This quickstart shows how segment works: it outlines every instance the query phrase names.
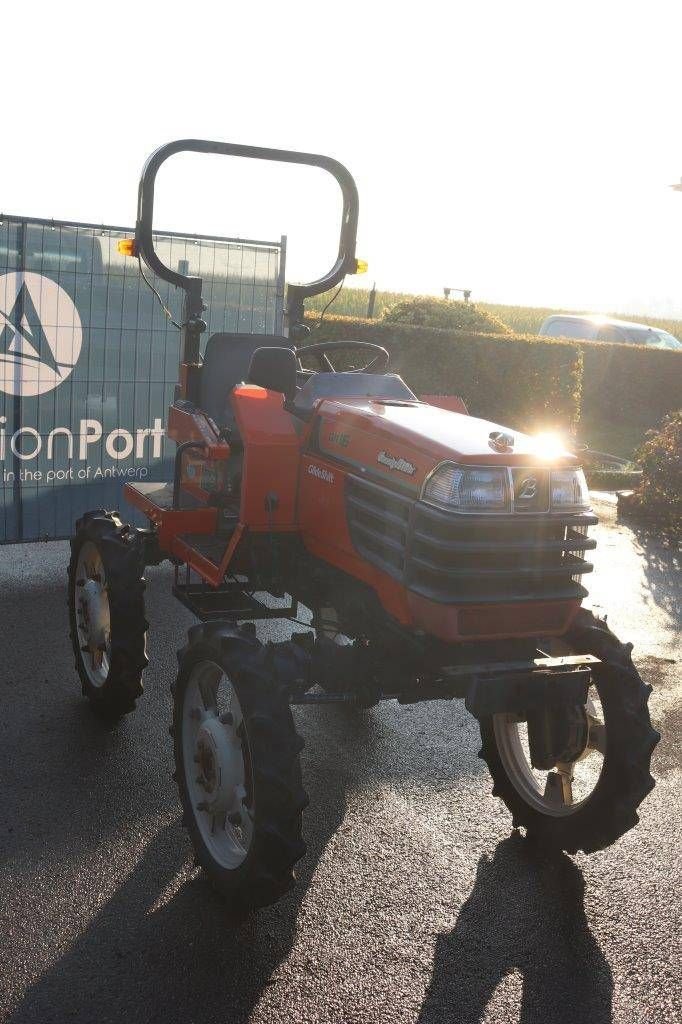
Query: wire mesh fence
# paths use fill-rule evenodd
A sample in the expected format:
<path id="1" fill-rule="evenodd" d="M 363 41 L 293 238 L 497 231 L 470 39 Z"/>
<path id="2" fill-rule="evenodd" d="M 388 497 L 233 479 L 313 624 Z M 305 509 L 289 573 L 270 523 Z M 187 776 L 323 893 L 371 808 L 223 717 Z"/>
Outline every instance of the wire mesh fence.
<path id="1" fill-rule="evenodd" d="M 161 480 L 168 476 L 173 450 L 165 438 L 166 414 L 177 380 L 181 336 L 142 277 L 136 260 L 119 255 L 116 243 L 132 229 L 1 216 L 0 221 L 0 542 L 69 537 L 76 517 L 90 507 L 119 508 L 122 484 L 131 479 Z M 285 240 L 274 243 L 158 233 L 154 240 L 161 259 L 181 273 L 203 277 L 208 329 L 204 338 L 216 332 L 282 333 Z M 181 292 L 145 272 L 178 323 L 182 315 Z"/>

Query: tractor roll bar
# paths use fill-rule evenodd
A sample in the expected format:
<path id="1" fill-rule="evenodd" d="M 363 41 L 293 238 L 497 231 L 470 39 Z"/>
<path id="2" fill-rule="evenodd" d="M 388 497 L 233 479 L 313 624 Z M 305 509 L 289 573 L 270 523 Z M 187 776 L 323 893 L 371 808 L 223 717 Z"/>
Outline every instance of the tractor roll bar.
<path id="1" fill-rule="evenodd" d="M 336 179 L 342 191 L 343 207 L 338 254 L 335 262 L 327 274 L 317 280 L 301 285 L 290 285 L 287 294 L 287 318 L 289 325 L 293 327 L 302 322 L 304 298 L 332 289 L 346 274 L 355 272 L 355 250 L 359 205 L 357 189 L 353 178 L 345 166 L 332 158 L 321 155 L 194 139 L 184 139 L 165 144 L 151 154 L 144 166 L 139 186 L 136 231 L 137 251 L 148 267 L 162 279 L 182 288 L 185 293 L 183 324 L 185 333 L 184 360 L 191 363 L 199 357 L 199 337 L 204 328 L 201 278 L 187 276 L 179 273 L 161 261 L 154 247 L 153 230 L 154 190 L 157 171 L 169 157 L 181 152 L 207 153 L 313 166 L 327 171 Z"/>

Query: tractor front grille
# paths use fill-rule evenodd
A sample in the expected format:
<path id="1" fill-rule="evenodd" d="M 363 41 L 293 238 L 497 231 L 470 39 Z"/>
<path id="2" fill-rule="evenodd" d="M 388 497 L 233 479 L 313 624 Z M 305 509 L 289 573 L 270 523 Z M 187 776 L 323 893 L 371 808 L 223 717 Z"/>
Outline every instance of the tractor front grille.
<path id="1" fill-rule="evenodd" d="M 461 604 L 562 600 L 581 598 L 587 594 L 579 579 L 594 567 L 584 559 L 585 552 L 597 546 L 587 535 L 587 528 L 598 520 L 589 513 L 553 514 L 474 515 L 443 511 L 418 500 L 402 496 L 379 485 L 352 476 L 347 478 L 346 500 L 349 529 L 355 548 L 366 560 L 402 582 L 408 589 L 438 603 Z"/>

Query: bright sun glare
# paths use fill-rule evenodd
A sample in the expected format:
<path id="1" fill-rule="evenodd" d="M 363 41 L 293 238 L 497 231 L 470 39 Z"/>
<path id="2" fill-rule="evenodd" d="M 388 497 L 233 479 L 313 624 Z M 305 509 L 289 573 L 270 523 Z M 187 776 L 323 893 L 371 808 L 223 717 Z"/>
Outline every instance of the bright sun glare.
<path id="1" fill-rule="evenodd" d="M 552 460 L 561 455 L 565 448 L 564 444 L 560 435 L 556 433 L 548 432 L 544 432 L 534 436 L 534 443 L 536 454 L 543 459 Z"/>

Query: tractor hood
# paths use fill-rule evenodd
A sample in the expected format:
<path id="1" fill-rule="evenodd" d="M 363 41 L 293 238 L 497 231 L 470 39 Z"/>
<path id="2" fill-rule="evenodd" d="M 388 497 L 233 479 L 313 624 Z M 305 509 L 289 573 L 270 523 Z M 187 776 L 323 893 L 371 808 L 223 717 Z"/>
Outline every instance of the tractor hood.
<path id="1" fill-rule="evenodd" d="M 551 467 L 578 466 L 580 461 L 549 435 L 534 437 L 492 422 L 419 402 L 378 399 L 325 399 L 317 406 L 318 442 L 321 452 L 336 460 L 354 465 L 357 469 L 390 479 L 411 489 L 418 487 L 435 466 L 446 460 L 464 464 Z"/>

